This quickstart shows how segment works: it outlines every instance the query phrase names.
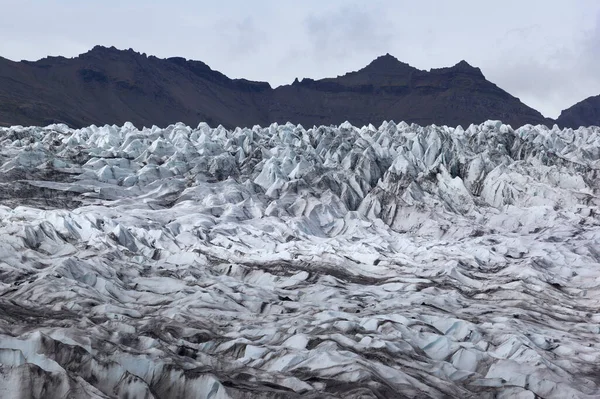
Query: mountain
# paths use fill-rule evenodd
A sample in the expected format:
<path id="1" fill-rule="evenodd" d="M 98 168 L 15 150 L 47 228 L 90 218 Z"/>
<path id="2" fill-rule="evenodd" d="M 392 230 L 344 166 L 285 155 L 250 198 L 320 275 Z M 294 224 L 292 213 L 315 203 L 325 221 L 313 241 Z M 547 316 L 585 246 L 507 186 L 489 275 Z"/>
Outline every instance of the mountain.
<path id="1" fill-rule="evenodd" d="M 177 57 L 162 59 L 133 51 L 98 46 L 76 58 L 50 57 L 34 62 L 15 62 L 0 58 L 0 125 L 43 125 L 60 122 L 76 127 L 98 124 L 122 124 L 128 120 L 139 126 L 166 125 L 179 121 L 193 125 L 204 120 L 211 125 L 238 126 L 267 125 L 273 122 L 290 122 L 308 125 L 339 124 L 347 120 L 356 125 L 378 124 L 385 120 L 393 120 L 429 124 L 466 125 L 496 118 L 517 127 L 524 124 L 552 124 L 550 120 L 487 80 L 480 70 L 463 61 L 452 67 L 423 71 L 401 62 L 389 54 L 377 58 L 363 69 L 334 78 L 297 80 L 291 84 L 273 89 L 268 83 L 229 78 L 199 61 L 192 61 Z"/>
<path id="2" fill-rule="evenodd" d="M 483 122 L 488 119 L 498 119 L 515 126 L 526 124 L 549 124 L 548 120 L 539 113 L 487 80 L 480 70 L 463 61 L 450 68 L 433 69 L 429 72 L 419 70 L 401 62 L 388 54 L 378 58 L 364 68 L 337 78 L 316 80 L 305 79 L 290 86 L 284 86 L 274 90 L 274 96 L 279 107 L 272 107 L 270 114 L 273 120 L 281 121 L 291 117 L 303 124 L 337 124 L 345 120 L 360 125 L 390 120 L 413 122 L 423 125 L 434 124 L 444 124 L 452 126 Z"/>
<path id="3" fill-rule="evenodd" d="M 129 50 L 125 51 L 97 46 L 92 50 L 73 59 L 58 57 L 49 57 L 36 62 L 14 62 L 0 59 L 0 122 L 4 124 L 43 125 L 60 121 L 77 127 L 92 124 L 121 124 L 130 121 L 137 125 L 166 125 L 178 121 L 197 123 L 202 120 L 216 124 L 225 122 L 229 125 L 248 125 L 267 118 L 253 101 L 253 94 L 262 91 L 272 91 L 268 83 L 257 83 L 244 80 L 233 80 L 197 61 L 187 61 L 182 58 L 161 59 Z"/>
<path id="4" fill-rule="evenodd" d="M 600 126 L 600 95 L 590 97 L 578 103 L 567 109 L 562 111 L 556 123 L 561 127 L 579 128 L 581 126 Z"/>

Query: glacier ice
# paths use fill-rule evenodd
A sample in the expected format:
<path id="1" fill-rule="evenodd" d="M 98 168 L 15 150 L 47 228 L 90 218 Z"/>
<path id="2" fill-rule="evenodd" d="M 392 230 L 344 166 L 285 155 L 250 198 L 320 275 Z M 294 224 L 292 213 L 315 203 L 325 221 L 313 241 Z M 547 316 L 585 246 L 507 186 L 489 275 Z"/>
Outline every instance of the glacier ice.
<path id="1" fill-rule="evenodd" d="M 63 125 L 0 128 L 0 397 L 35 397 L 222 398 L 449 397 L 592 398 L 600 396 L 600 178 L 600 128 L 561 129 L 527 125 L 516 129 L 495 120 L 466 128 L 386 122 L 378 128 L 349 125 L 307 128 L 290 124 L 229 130 L 201 123 L 196 129 L 182 124 L 139 129 L 131 124 L 71 129 Z"/>

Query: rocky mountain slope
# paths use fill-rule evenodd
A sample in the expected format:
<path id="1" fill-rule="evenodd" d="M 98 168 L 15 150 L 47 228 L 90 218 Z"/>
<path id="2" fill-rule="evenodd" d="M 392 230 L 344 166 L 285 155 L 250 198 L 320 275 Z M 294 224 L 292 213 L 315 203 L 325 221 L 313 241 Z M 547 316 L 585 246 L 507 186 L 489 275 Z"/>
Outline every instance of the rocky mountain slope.
<path id="1" fill-rule="evenodd" d="M 562 127 L 566 127 L 577 128 L 583 126 L 600 126 L 600 95 L 590 97 L 578 103 L 567 109 L 562 111 L 557 121 L 557 124 Z"/>
<path id="2" fill-rule="evenodd" d="M 222 123 L 225 127 L 267 125 L 273 122 L 290 122 L 306 125 L 339 124 L 347 120 L 356 125 L 378 124 L 385 120 L 456 126 L 482 122 L 488 119 L 498 119 L 517 127 L 527 123 L 552 125 L 551 121 L 484 78 L 480 70 L 463 61 L 452 67 L 422 71 L 401 62 L 389 55 L 379 57 L 363 69 L 339 77 L 318 80 L 306 79 L 273 89 L 268 83 L 231 79 L 200 62 L 176 58 L 162 59 L 128 50 L 124 51 L 99 46 L 75 58 L 50 57 L 34 62 L 14 62 L 0 58 L 0 125 L 43 125 L 60 122 L 76 127 L 132 122 L 137 126 L 165 126 L 179 121 L 196 126 L 201 120 L 215 126 Z"/>

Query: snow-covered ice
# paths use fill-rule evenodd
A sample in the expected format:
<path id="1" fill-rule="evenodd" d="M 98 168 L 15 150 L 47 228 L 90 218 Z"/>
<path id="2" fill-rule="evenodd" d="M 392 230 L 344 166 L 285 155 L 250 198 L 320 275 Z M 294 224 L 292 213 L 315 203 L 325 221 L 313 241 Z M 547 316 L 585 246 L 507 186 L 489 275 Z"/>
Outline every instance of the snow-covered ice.
<path id="1" fill-rule="evenodd" d="M 413 398 L 600 398 L 600 128 L 561 129 L 527 125 L 515 130 L 495 120 L 463 129 L 390 123 L 360 128 L 350 126 L 305 128 L 291 124 L 228 130 L 201 124 L 195 129 L 181 124 L 139 130 L 131 124 L 72 130 L 63 125 L 0 128 L 0 397 L 147 398 Z"/>

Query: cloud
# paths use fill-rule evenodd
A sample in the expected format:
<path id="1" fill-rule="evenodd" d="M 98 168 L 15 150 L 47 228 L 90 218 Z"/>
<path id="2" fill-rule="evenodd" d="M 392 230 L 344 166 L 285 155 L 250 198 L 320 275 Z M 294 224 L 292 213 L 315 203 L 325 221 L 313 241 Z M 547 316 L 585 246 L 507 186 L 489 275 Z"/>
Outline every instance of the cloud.
<path id="1" fill-rule="evenodd" d="M 229 76 L 269 81 L 274 85 L 291 83 L 295 77 L 331 77 L 364 67 L 377 56 L 388 52 L 418 68 L 425 69 L 452 65 L 462 58 L 479 67 L 489 79 L 548 116 L 556 117 L 561 110 L 589 96 L 600 94 L 600 74 L 595 73 L 600 61 L 600 20 L 594 21 L 595 11 L 600 9 L 597 0 L 556 0 L 550 8 L 545 0 L 490 2 L 467 0 L 452 2 L 426 0 L 419 2 L 404 0 L 374 0 L 367 2 L 352 0 L 258 1 L 194 2 L 190 0 L 174 0 L 169 3 L 143 0 L 97 2 L 68 0 L 0 0 L 0 7 L 8 17 L 0 27 L 0 56 L 12 59 L 36 59 L 49 55 L 75 56 L 98 44 L 129 48 L 163 57 L 178 56 L 201 60 Z M 58 22 L 49 25 L 48 15 Z"/>
<path id="2" fill-rule="evenodd" d="M 257 24 L 253 18 L 248 17 L 238 20 L 223 20 L 214 26 L 214 32 L 220 37 L 219 40 L 214 40 L 214 43 L 219 45 L 218 51 L 226 51 L 228 58 L 240 58 L 255 54 L 267 45 L 270 40 L 266 32 Z"/>
<path id="3" fill-rule="evenodd" d="M 318 59 L 327 59 L 351 56 L 362 53 L 385 53 L 390 48 L 390 44 L 394 36 L 390 30 L 391 25 L 385 20 L 385 16 L 378 12 L 376 7 L 371 7 L 368 11 L 355 6 L 345 6 L 326 13 L 322 13 L 318 15 L 311 14 L 305 18 L 304 25 L 314 57 Z"/>
<path id="4" fill-rule="evenodd" d="M 600 75 L 597 71 L 600 60 L 600 12 L 593 28 L 582 32 L 574 40 L 550 45 L 545 49 L 538 47 L 539 52 L 531 51 L 527 53 L 507 51 L 502 52 L 496 62 L 484 68 L 484 72 L 490 79 L 515 96 L 519 97 L 522 101 L 550 117 L 556 118 L 561 111 L 586 98 L 600 93 Z M 524 39 L 523 35 L 531 36 L 531 31 L 526 29 L 518 32 L 512 32 Z"/>

